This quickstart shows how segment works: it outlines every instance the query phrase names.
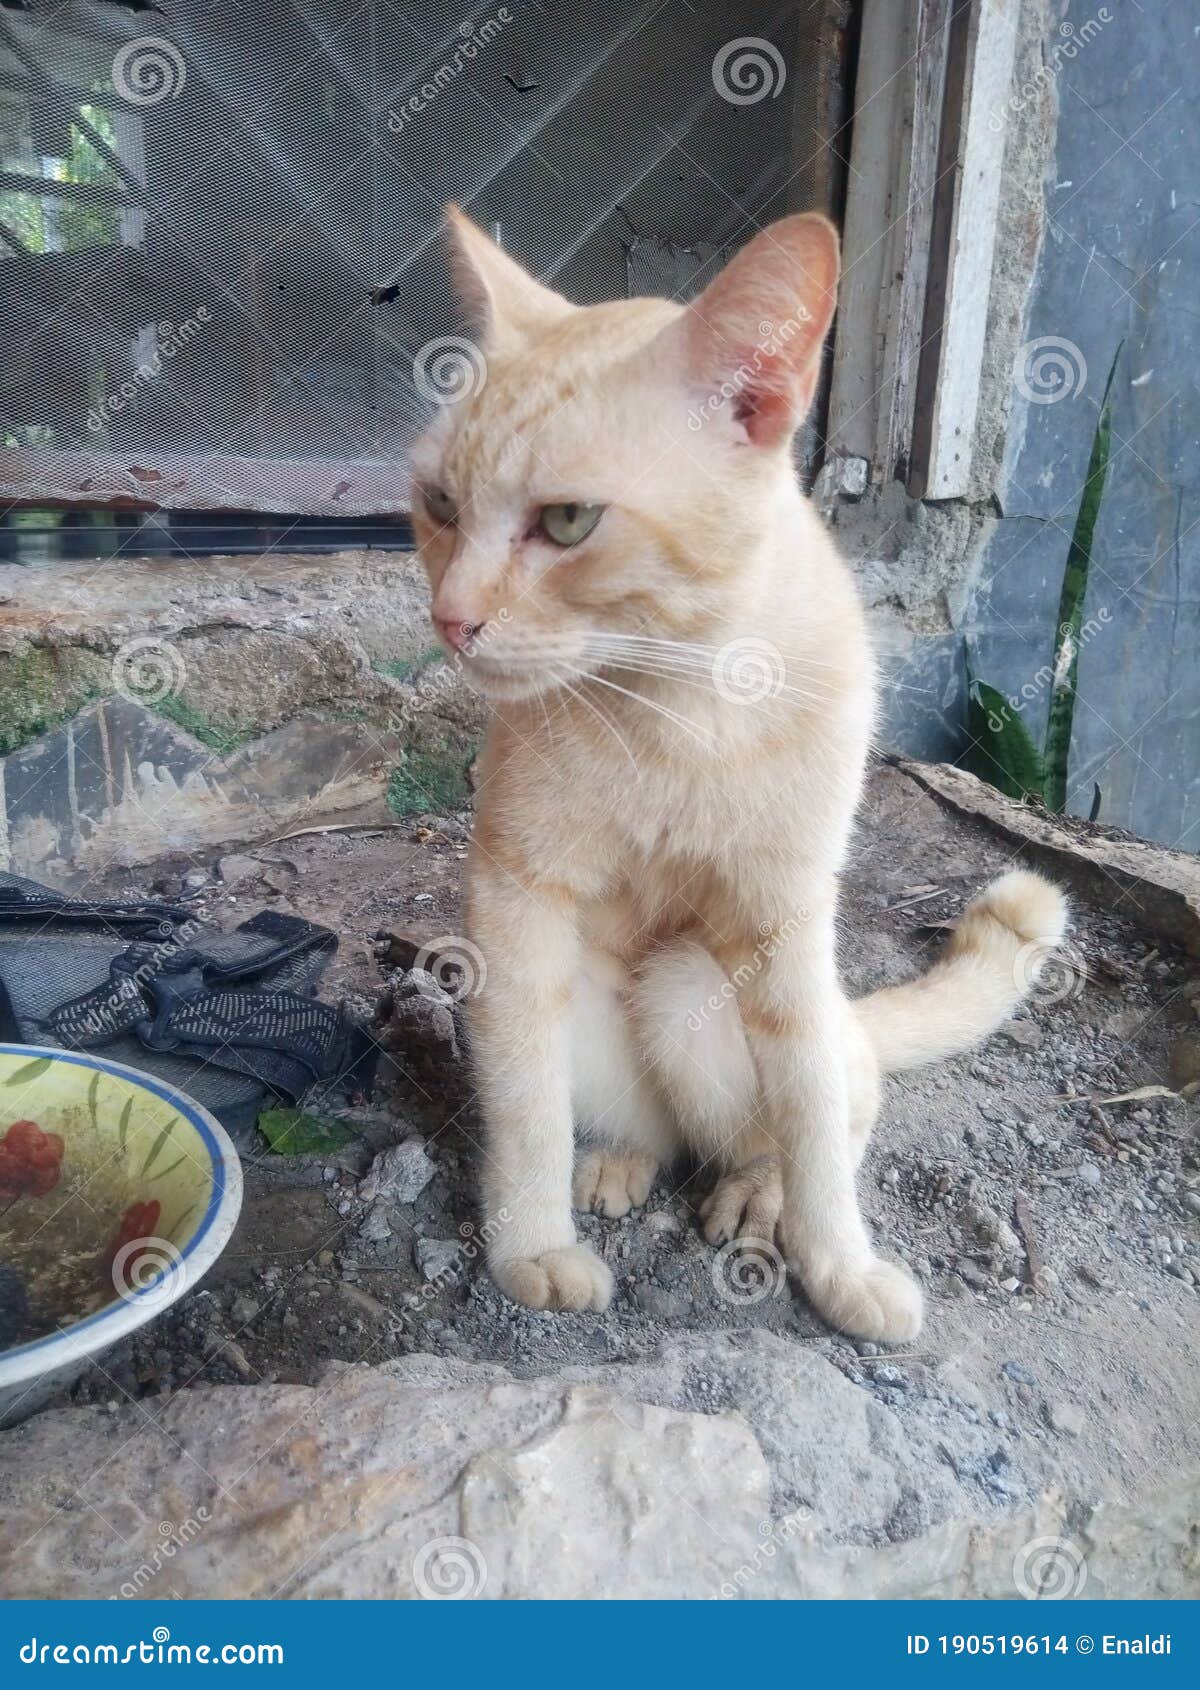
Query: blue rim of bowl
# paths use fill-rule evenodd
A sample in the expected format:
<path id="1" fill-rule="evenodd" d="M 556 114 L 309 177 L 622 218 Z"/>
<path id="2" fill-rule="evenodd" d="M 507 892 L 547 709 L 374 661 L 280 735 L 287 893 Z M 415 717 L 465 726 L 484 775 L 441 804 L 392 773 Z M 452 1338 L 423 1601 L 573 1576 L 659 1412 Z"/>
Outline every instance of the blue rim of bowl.
<path id="1" fill-rule="evenodd" d="M 67 1334 L 79 1333 L 111 1317 L 116 1310 L 136 1303 L 140 1298 L 156 1292 L 165 1278 L 188 1260 L 214 1223 L 226 1193 L 225 1153 L 196 1105 L 185 1098 L 183 1094 L 128 1066 L 71 1052 L 5 1043 L 0 1045 L 0 1056 L 25 1054 L 33 1062 L 44 1056 L 53 1061 L 100 1071 L 139 1085 L 173 1106 L 199 1133 L 211 1158 L 212 1184 L 209 1203 L 197 1228 L 180 1254 L 180 1262 L 160 1274 L 146 1286 L 125 1297 L 118 1296 L 114 1302 L 79 1321 L 12 1348 L 0 1351 L 0 1360 L 8 1361 L 51 1345 Z"/>

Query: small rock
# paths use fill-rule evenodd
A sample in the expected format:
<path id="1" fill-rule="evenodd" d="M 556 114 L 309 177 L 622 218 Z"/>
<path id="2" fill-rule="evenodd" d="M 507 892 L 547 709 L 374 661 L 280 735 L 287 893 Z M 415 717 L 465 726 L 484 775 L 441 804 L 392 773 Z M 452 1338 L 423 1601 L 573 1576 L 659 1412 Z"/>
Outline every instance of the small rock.
<path id="1" fill-rule="evenodd" d="M 1189 1190 L 1182 1193 L 1181 1202 L 1184 1208 L 1194 1215 L 1200 1215 L 1200 1191 Z"/>
<path id="2" fill-rule="evenodd" d="M 359 1194 L 364 1200 L 372 1203 L 381 1198 L 398 1205 L 412 1204 L 434 1177 L 437 1168 L 429 1157 L 423 1139 L 411 1138 L 398 1145 L 390 1147 L 376 1156 L 369 1171 L 359 1186 Z"/>
<path id="3" fill-rule="evenodd" d="M 1040 1048 L 1044 1042 L 1045 1034 L 1034 1022 L 1022 1018 L 1008 1023 L 1002 1030 L 1002 1036 L 1012 1044 L 1025 1048 L 1034 1049 Z"/>
<path id="4" fill-rule="evenodd" d="M 1045 1414 L 1047 1422 L 1053 1430 L 1067 1436 L 1079 1436 L 1083 1431 L 1085 1423 L 1084 1414 L 1072 1403 L 1054 1403 L 1046 1405 Z"/>
<path id="5" fill-rule="evenodd" d="M 1036 1384 L 1036 1378 L 1028 1369 L 1018 1362 L 1014 1361 L 1005 1361 L 1001 1367 L 1001 1372 L 1008 1378 L 1016 1383 L 1032 1386 Z"/>
<path id="6" fill-rule="evenodd" d="M 194 870 L 188 872 L 183 878 L 182 885 L 184 892 L 199 892 L 210 885 L 210 875 L 204 870 Z"/>
<path id="7" fill-rule="evenodd" d="M 653 1234 L 665 1234 L 676 1233 L 681 1230 L 681 1222 L 668 1211 L 655 1211 L 645 1217 L 643 1224 L 645 1230 Z"/>
<path id="8" fill-rule="evenodd" d="M 239 1327 L 243 1327 L 251 1323 L 259 1314 L 261 1305 L 254 1299 L 243 1293 L 235 1297 L 230 1308 L 230 1318 Z"/>
<path id="9" fill-rule="evenodd" d="M 217 866 L 222 882 L 228 886 L 232 887 L 249 880 L 258 878 L 262 868 L 257 860 L 245 854 L 233 853 L 220 859 Z"/>
<path id="10" fill-rule="evenodd" d="M 393 1230 L 388 1204 L 381 1198 L 375 1200 L 358 1228 L 357 1236 L 361 1242 L 369 1244 L 383 1244 L 391 1238 Z"/>
<path id="11" fill-rule="evenodd" d="M 460 1244 L 456 1241 L 431 1238 L 418 1238 L 414 1241 L 413 1252 L 415 1262 L 425 1281 L 451 1280 L 457 1277 L 463 1267 L 463 1252 Z"/>
<path id="12" fill-rule="evenodd" d="M 1083 1162 L 1076 1171 L 1078 1179 L 1087 1186 L 1096 1187 L 1101 1184 L 1101 1174 L 1099 1169 L 1093 1162 Z"/>

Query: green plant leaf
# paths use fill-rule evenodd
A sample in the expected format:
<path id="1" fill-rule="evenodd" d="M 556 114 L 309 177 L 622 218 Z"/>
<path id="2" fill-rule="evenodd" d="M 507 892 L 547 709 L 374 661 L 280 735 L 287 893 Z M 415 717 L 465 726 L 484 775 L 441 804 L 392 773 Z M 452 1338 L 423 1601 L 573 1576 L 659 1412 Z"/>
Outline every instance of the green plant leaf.
<path id="1" fill-rule="evenodd" d="M 1029 797 L 1042 798 L 1044 775 L 1041 757 L 1017 711 L 999 691 L 983 682 L 971 679 L 968 693 L 968 731 L 971 743 L 968 762 L 971 771 L 1007 795 L 1019 799 Z"/>
<path id="2" fill-rule="evenodd" d="M 290 1155 L 330 1153 L 343 1147 L 357 1136 L 353 1131 L 335 1119 L 294 1108 L 274 1107 L 260 1112 L 257 1125 L 276 1154 Z"/>
<path id="3" fill-rule="evenodd" d="M 1069 547 L 1058 612 L 1051 692 L 1044 751 L 1046 807 L 1061 813 L 1066 806 L 1068 769 L 1076 694 L 1080 637 L 1095 531 L 1111 457 L 1111 390 L 1123 342 L 1116 349 L 1105 385 L 1090 454 L 1088 472 Z"/>

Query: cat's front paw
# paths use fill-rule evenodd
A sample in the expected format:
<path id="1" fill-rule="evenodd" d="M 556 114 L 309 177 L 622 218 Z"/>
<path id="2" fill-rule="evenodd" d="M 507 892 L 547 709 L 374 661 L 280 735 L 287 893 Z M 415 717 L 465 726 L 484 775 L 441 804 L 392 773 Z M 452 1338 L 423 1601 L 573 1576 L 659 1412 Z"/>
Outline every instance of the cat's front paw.
<path id="1" fill-rule="evenodd" d="M 836 1271 L 802 1280 L 813 1305 L 831 1327 L 859 1338 L 896 1344 L 913 1340 L 921 1329 L 924 1299 L 916 1282 L 903 1268 L 875 1257 L 864 1269 Z"/>
<path id="2" fill-rule="evenodd" d="M 604 1310 L 610 1302 L 613 1290 L 613 1277 L 607 1265 L 586 1246 L 576 1244 L 531 1258 L 521 1258 L 489 1264 L 492 1277 L 503 1292 L 513 1300 L 530 1308 L 565 1311 Z"/>

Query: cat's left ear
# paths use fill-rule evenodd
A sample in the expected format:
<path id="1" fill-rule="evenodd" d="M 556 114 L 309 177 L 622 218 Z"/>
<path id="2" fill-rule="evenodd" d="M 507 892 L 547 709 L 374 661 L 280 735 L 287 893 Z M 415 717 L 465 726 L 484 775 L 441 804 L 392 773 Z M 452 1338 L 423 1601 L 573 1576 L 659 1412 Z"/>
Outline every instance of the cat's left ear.
<path id="1" fill-rule="evenodd" d="M 474 328 L 489 347 L 528 345 L 543 329 L 575 309 L 565 298 L 538 282 L 454 204 L 446 209 L 446 225 L 450 243 L 451 266 L 456 288 Z"/>
<path id="2" fill-rule="evenodd" d="M 717 410 L 726 408 L 753 444 L 777 447 L 787 441 L 809 410 L 819 373 L 821 349 L 835 312 L 840 244 L 835 226 L 821 214 L 801 214 L 784 218 L 763 230 L 738 253 L 674 327 L 689 381 L 707 389 Z"/>

